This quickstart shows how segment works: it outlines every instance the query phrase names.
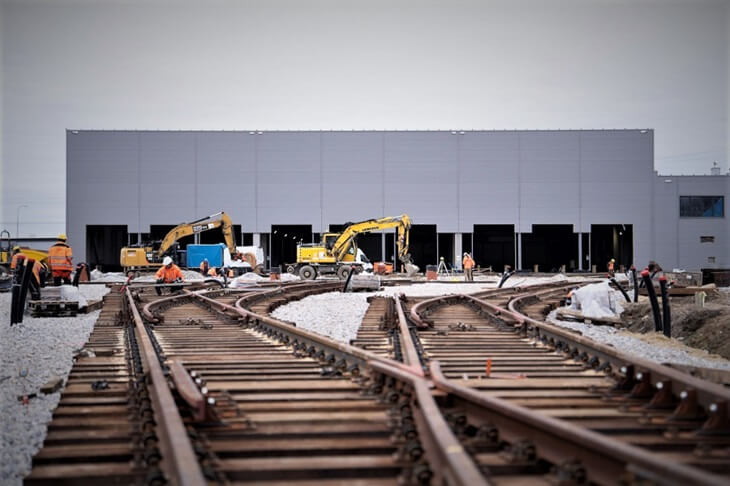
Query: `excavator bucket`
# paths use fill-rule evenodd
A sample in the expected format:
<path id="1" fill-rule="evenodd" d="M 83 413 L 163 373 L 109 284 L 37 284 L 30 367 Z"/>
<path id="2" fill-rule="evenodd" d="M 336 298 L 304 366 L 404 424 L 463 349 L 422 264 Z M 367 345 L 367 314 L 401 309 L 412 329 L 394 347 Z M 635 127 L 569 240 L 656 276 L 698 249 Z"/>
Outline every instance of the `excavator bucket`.
<path id="1" fill-rule="evenodd" d="M 420 271 L 420 269 L 417 265 L 410 263 L 404 263 L 404 267 L 406 271 L 406 276 L 410 277 L 416 274 Z"/>
<path id="2" fill-rule="evenodd" d="M 416 265 L 412 263 L 411 254 L 407 254 L 401 258 L 402 263 L 408 277 L 410 277 L 414 275 L 420 271 L 420 268 Z"/>

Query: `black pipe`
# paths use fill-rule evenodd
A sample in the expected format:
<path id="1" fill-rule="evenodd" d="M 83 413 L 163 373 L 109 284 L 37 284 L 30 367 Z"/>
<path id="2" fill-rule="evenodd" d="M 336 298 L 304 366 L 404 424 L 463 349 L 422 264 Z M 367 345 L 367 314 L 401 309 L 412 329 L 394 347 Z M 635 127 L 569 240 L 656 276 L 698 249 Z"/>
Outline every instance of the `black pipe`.
<path id="1" fill-rule="evenodd" d="M 23 323 L 23 316 L 27 294 L 33 267 L 35 261 L 27 258 L 23 261 L 23 266 L 16 270 L 19 272 L 18 279 L 19 286 L 17 291 L 14 290 L 13 294 L 15 298 L 11 304 L 11 324 L 19 323 Z"/>
<path id="2" fill-rule="evenodd" d="M 11 320 L 10 324 L 11 326 L 18 322 L 17 319 L 17 302 L 20 296 L 20 285 L 17 283 L 13 283 L 11 293 L 12 293 L 11 302 Z"/>
<path id="3" fill-rule="evenodd" d="M 634 265 L 632 265 L 630 270 L 632 274 L 633 285 L 634 289 L 634 293 L 633 302 L 638 302 L 639 290 L 638 281 L 636 271 L 636 269 Z"/>
<path id="4" fill-rule="evenodd" d="M 615 278 L 611 278 L 610 281 L 620 290 L 627 302 L 631 302 L 631 300 L 629 296 L 622 286 L 617 282 Z"/>
<path id="5" fill-rule="evenodd" d="M 644 270 L 642 273 L 642 278 L 647 290 L 651 304 L 655 325 L 655 332 L 659 332 L 662 331 L 662 321 L 656 293 L 648 270 Z"/>
<path id="6" fill-rule="evenodd" d="M 351 268 L 349 273 L 348 274 L 343 287 L 342 292 L 345 293 L 349 291 L 348 288 L 349 285 L 351 280 L 354 273 L 354 270 Z"/>
<path id="7" fill-rule="evenodd" d="M 498 288 L 502 288 L 503 284 L 506 282 L 509 277 L 515 273 L 514 271 L 510 271 L 508 272 L 504 272 L 501 279 L 500 283 L 498 284 Z"/>
<path id="8" fill-rule="evenodd" d="M 671 338 L 671 321 L 670 304 L 668 294 L 667 280 L 665 276 L 659 278 L 662 299 L 663 319 L 663 332 L 666 337 Z"/>

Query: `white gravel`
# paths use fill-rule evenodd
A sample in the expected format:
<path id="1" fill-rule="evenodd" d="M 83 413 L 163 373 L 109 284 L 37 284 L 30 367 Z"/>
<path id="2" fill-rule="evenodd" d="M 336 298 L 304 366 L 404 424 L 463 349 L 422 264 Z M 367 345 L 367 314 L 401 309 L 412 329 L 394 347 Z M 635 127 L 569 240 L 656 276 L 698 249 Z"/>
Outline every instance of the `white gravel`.
<path id="1" fill-rule="evenodd" d="M 119 272 L 112 272 L 104 273 L 98 270 L 94 269 L 90 273 L 91 280 L 95 282 L 125 282 L 127 277 L 123 273 Z"/>
<path id="2" fill-rule="evenodd" d="M 71 318 L 35 318 L 25 315 L 21 324 L 10 326 L 10 314 L 11 294 L 0 294 L 0 407 L 2 411 L 0 429 L 0 484 L 10 486 L 22 486 L 22 478 L 30 472 L 32 457 L 42 445 L 52 413 L 60 399 L 61 392 L 31 398 L 25 406 L 17 397 L 40 392 L 39 388 L 55 376 L 66 378 L 71 368 L 74 351 L 81 349 L 86 342 L 100 311 Z M 110 290 L 103 285 L 80 285 L 79 290 L 89 300 L 97 300 Z"/>
<path id="3" fill-rule="evenodd" d="M 272 314 L 274 318 L 296 323 L 297 327 L 324 335 L 341 342 L 348 343 L 355 338 L 360 324 L 369 306 L 366 300 L 368 294 L 358 293 L 350 293 L 333 292 L 306 297 L 299 301 L 295 301 L 277 308 Z"/>
<path id="4" fill-rule="evenodd" d="M 623 330 L 618 330 L 613 327 L 564 321 L 557 318 L 557 311 L 553 311 L 548 317 L 547 321 L 558 326 L 580 332 L 584 336 L 598 342 L 610 345 L 623 352 L 658 363 L 668 363 L 730 370 L 730 361 L 695 348 L 691 348 L 675 340 L 669 339 L 659 333 L 643 334 L 638 334 Z"/>
<path id="5" fill-rule="evenodd" d="M 334 292 L 312 296 L 277 308 L 272 315 L 276 318 L 296 323 L 298 327 L 322 334 L 342 342 L 349 343 L 355 337 L 362 319 L 368 307 L 367 298 L 372 295 L 387 296 L 402 294 L 409 296 L 433 296 L 463 293 L 474 293 L 496 287 L 493 282 L 467 284 L 435 282 L 428 282 L 420 284 L 386 287 L 379 292 L 361 293 L 346 293 Z M 585 336 L 598 342 L 609 344 L 628 353 L 661 363 L 674 363 L 702 367 L 730 369 L 730 361 L 715 357 L 706 352 L 690 348 L 674 340 L 667 339 L 660 335 L 639 335 L 605 326 L 597 326 L 556 320 L 552 313 L 548 320 L 562 327 L 579 331 Z M 568 277 L 559 275 L 552 277 L 523 277 L 516 279 L 513 285 L 527 286 L 552 281 L 563 281 L 584 280 L 584 277 Z"/>
<path id="6" fill-rule="evenodd" d="M 436 296 L 454 294 L 471 294 L 496 288 L 496 284 L 493 279 L 472 283 L 451 283 L 432 281 L 408 285 L 385 287 L 377 292 L 363 292 L 349 293 L 333 292 L 312 296 L 278 307 L 271 315 L 276 318 L 296 323 L 297 327 L 319 333 L 345 343 L 355 338 L 362 319 L 368 308 L 367 298 L 371 296 L 391 296 L 403 294 L 407 296 Z M 563 274 L 550 277 L 524 277 L 516 284 L 525 286 L 547 282 L 569 280 Z"/>

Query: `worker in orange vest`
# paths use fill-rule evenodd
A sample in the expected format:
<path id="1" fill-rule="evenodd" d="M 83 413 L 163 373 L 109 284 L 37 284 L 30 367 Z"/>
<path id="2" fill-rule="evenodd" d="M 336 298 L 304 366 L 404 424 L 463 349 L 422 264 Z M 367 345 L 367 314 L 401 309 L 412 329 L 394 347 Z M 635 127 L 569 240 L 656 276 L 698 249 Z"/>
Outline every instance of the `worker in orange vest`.
<path id="1" fill-rule="evenodd" d="M 48 263 L 51 269 L 55 286 L 59 286 L 62 283 L 71 284 L 70 275 L 73 270 L 72 257 L 72 248 L 66 243 L 67 239 L 66 235 L 62 233 L 58 235 L 56 243 L 49 248 L 48 255 Z"/>
<path id="2" fill-rule="evenodd" d="M 184 275 L 178 266 L 174 264 L 171 257 L 167 256 L 163 260 L 163 266 L 156 272 L 157 284 L 167 284 L 180 282 L 184 282 Z M 182 289 L 182 286 L 172 286 L 169 291 L 174 292 Z M 156 287 L 155 289 L 158 295 L 162 295 L 162 291 L 160 287 Z"/>
<path id="3" fill-rule="evenodd" d="M 46 265 L 33 259 L 32 276 L 29 282 L 29 287 L 32 300 L 40 300 L 41 298 L 40 288 L 45 286 L 46 270 Z M 13 255 L 10 268 L 15 271 L 15 280 L 18 284 L 21 279 L 21 273 L 28 258 L 17 245 L 13 250 Z"/>
<path id="4" fill-rule="evenodd" d="M 464 269 L 465 275 L 465 281 L 473 281 L 473 269 L 475 265 L 475 262 L 472 258 L 469 253 L 465 252 L 463 256 L 462 264 Z"/>
<path id="5" fill-rule="evenodd" d="M 611 277 L 615 276 L 615 270 L 614 272 L 615 263 L 615 259 L 611 258 L 608 264 L 608 273 Z"/>

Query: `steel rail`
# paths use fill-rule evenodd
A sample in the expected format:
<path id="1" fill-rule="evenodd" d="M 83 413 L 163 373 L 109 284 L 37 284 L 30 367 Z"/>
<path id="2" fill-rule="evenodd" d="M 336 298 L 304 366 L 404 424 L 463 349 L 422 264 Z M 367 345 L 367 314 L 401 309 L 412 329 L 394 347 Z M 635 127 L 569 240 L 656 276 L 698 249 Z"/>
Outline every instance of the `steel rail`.
<path id="1" fill-rule="evenodd" d="M 545 339 L 559 345 L 570 346 L 590 356 L 594 356 L 618 370 L 625 368 L 630 375 L 631 366 L 642 369 L 634 376 L 626 376 L 630 380 L 647 381 L 656 387 L 660 382 L 663 389 L 669 381 L 682 386 L 683 390 L 673 387 L 675 392 L 681 393 L 680 398 L 685 399 L 695 400 L 705 408 L 712 419 L 712 415 L 716 415 L 715 420 L 728 426 L 730 418 L 730 411 L 727 405 L 730 401 L 730 391 L 722 386 L 699 379 L 683 372 L 660 364 L 649 361 L 643 358 L 625 353 L 617 349 L 575 334 L 549 323 L 536 320 L 521 313 L 517 307 L 521 300 L 530 296 L 521 296 L 511 301 L 508 305 L 510 315 L 520 319 L 524 326 L 532 326 L 532 330 L 536 337 Z M 500 308 L 504 313 L 508 311 Z"/>
<path id="2" fill-rule="evenodd" d="M 415 394 L 416 424 L 420 440 L 424 447 L 424 451 L 430 462 L 432 470 L 438 479 L 444 478 L 447 484 L 468 486 L 488 484 L 477 466 L 463 448 L 444 419 L 429 389 L 430 385 L 423 377 L 423 371 L 410 335 L 402 308 L 396 303 L 399 313 L 400 331 L 408 349 L 407 355 L 412 362 L 401 363 L 377 356 L 373 353 L 320 336 L 288 325 L 267 316 L 261 316 L 244 309 L 215 301 L 197 292 L 195 296 L 220 309 L 233 309 L 250 318 L 257 320 L 262 324 L 273 326 L 279 329 L 283 326 L 286 334 L 310 341 L 324 347 L 346 359 L 354 356 L 365 366 L 371 370 L 409 384 L 413 389 Z"/>
<path id="3" fill-rule="evenodd" d="M 173 485 L 182 486 L 202 486 L 207 484 L 199 464 L 178 409 L 160 365 L 159 360 L 129 289 L 125 291 L 128 303 L 132 313 L 137 340 L 139 344 L 143 367 L 150 381 L 149 388 L 156 425 L 156 435 L 160 441 L 161 467 Z"/>
<path id="4" fill-rule="evenodd" d="M 430 390 L 430 382 L 418 376 L 413 374 L 413 370 L 401 370 L 383 362 L 375 361 L 369 365 L 374 372 L 392 377 L 411 386 L 414 392 L 412 399 L 414 416 L 419 437 L 432 470 L 435 476 L 431 484 L 441 484 L 473 486 L 488 484 L 480 470 L 463 447 L 445 420 Z"/>
<path id="5" fill-rule="evenodd" d="M 434 308 L 461 300 L 467 297 L 481 301 L 485 298 L 495 296 L 502 296 L 502 294 L 516 294 L 514 292 L 525 289 L 516 287 L 509 287 L 511 288 L 494 289 L 474 294 L 452 294 L 443 296 L 439 296 L 416 303 L 409 311 L 411 320 L 421 329 L 426 329 L 432 327 L 432 323 L 422 316 L 428 312 Z M 567 287 L 588 283 L 589 282 L 575 282 L 568 284 L 562 282 L 558 284 L 552 284 L 548 289 L 541 285 L 536 292 L 528 295 L 538 295 L 555 292 Z M 496 313 L 499 308 L 493 304 L 489 304 Z"/>
<path id="6" fill-rule="evenodd" d="M 399 298 L 393 296 L 398 317 L 398 323 L 403 353 L 404 363 L 408 366 L 412 367 L 414 373 L 421 376 L 425 376 L 421 363 L 418 352 L 413 341 L 403 309 Z"/>
<path id="7" fill-rule="evenodd" d="M 641 448 L 623 443 L 601 434 L 579 427 L 568 422 L 543 415 L 537 412 L 458 384 L 445 378 L 437 361 L 432 361 L 430 365 L 430 376 L 436 388 L 461 399 L 455 405 L 463 407 L 477 424 L 494 424 L 499 428 L 500 437 L 510 441 L 525 439 L 533 440 L 538 448 L 540 456 L 559 466 L 568 457 L 577 457 L 589 472 L 589 479 L 604 484 L 618 484 L 623 479 L 616 472 L 621 469 L 638 474 L 645 478 L 664 484 L 682 485 L 716 485 L 727 484 L 726 478 L 659 458 Z"/>

